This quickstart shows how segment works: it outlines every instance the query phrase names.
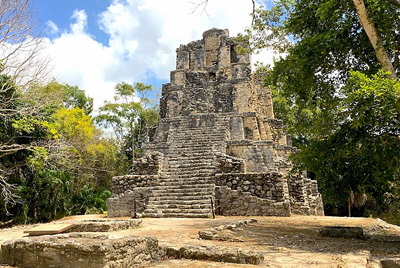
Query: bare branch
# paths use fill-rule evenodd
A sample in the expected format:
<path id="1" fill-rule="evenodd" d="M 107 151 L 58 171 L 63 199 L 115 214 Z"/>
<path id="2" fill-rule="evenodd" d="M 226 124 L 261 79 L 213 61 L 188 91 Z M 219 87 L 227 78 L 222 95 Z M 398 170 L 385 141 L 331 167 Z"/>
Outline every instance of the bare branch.
<path id="1" fill-rule="evenodd" d="M 253 7 L 252 12 L 252 21 L 251 25 L 254 25 L 256 17 L 256 7 L 255 0 L 251 0 L 252 2 Z"/>
<path id="2" fill-rule="evenodd" d="M 190 2 L 194 5 L 195 5 L 194 9 L 192 10 L 191 14 L 194 14 L 198 9 L 202 7 L 202 10 L 200 14 L 206 13 L 205 14 L 208 16 L 206 9 L 207 9 L 208 1 L 209 0 L 205 0 L 199 3 Z"/>

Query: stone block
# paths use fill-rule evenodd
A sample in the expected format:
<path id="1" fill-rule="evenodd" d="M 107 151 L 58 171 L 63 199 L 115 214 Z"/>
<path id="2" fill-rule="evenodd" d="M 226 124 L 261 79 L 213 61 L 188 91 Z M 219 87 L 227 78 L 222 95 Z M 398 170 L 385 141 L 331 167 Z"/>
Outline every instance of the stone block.
<path id="1" fill-rule="evenodd" d="M 159 260 L 160 254 L 157 240 L 153 238 L 139 237 L 127 237 L 116 235 L 76 234 L 63 234 L 51 236 L 44 236 L 12 240 L 3 243 L 1 248 L 4 262 L 10 265 L 25 268 L 97 268 L 139 267 Z"/>
<path id="2" fill-rule="evenodd" d="M 362 228 L 360 227 L 351 227 L 331 226 L 325 226 L 327 227 L 323 227 L 320 231 L 321 236 L 328 237 L 333 237 L 350 238 L 365 239 L 364 233 Z"/>

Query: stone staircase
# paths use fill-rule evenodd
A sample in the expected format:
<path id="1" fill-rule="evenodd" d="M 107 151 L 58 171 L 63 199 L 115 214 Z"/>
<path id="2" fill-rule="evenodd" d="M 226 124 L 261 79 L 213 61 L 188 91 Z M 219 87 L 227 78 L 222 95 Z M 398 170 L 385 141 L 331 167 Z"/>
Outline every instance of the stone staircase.
<path id="1" fill-rule="evenodd" d="M 226 139 L 228 123 L 224 121 L 218 122 L 213 127 L 190 127 L 189 122 L 181 119 L 178 123 L 176 128 L 171 131 L 168 142 L 170 145 L 164 161 L 164 166 L 160 177 L 156 186 L 153 186 L 152 195 L 149 200 L 143 215 L 145 217 L 186 217 L 201 218 L 212 217 L 213 210 L 212 203 L 215 184 L 214 179 L 215 171 L 215 151 L 224 151 L 226 147 Z"/>

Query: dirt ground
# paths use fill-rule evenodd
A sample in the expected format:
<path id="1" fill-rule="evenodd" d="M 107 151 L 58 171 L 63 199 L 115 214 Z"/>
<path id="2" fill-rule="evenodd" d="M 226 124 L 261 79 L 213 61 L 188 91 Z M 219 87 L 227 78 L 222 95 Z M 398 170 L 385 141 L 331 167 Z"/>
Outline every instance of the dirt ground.
<path id="1" fill-rule="evenodd" d="M 379 219 L 365 218 L 350 218 L 303 216 L 294 216 L 290 217 L 218 217 L 214 219 L 143 219 L 143 227 L 115 232 L 125 235 L 150 236 L 158 238 L 161 244 L 177 247 L 189 245 L 209 247 L 211 246 L 258 252 L 264 255 L 265 260 L 261 267 L 294 267 L 298 268 L 307 267 L 380 267 L 373 264 L 380 259 L 391 257 L 400 257 L 400 227 L 388 224 Z M 241 238 L 245 242 L 232 242 L 208 240 L 200 240 L 197 233 L 201 230 L 252 218 L 258 221 L 231 231 L 226 230 L 230 236 Z M 363 227 L 367 239 L 333 238 L 322 237 L 318 231 L 324 226 Z M 187 260 L 165 260 L 149 267 L 165 268 L 180 267 L 196 268 L 205 267 L 248 267 L 254 265 L 247 265 Z M 24 236 L 24 231 L 34 226 L 18 226 L 11 228 L 0 230 L 0 244 L 7 240 Z M 104 217 L 99 215 L 69 217 L 62 220 L 90 219 Z M 1 268 L 9 267 L 0 265 Z"/>

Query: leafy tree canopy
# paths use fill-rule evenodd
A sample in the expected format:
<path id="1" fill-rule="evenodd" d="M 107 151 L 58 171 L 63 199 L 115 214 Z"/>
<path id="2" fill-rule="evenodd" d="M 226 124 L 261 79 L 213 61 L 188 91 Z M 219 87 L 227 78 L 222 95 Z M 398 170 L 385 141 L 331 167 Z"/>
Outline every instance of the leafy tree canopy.
<path id="1" fill-rule="evenodd" d="M 274 6 L 269 9 L 261 8 L 255 12 L 254 25 L 243 35 L 239 36 L 239 40 L 249 41 L 252 49 L 271 47 L 284 54 L 275 63 L 273 68 L 266 67 L 269 74 L 266 79 L 266 84 L 272 89 L 275 115 L 286 123 L 295 145 L 303 149 L 292 157 L 297 166 L 307 170 L 318 178 L 323 191 L 326 204 L 338 204 L 348 201 L 354 193 L 368 193 L 382 204 L 388 201 L 385 197 L 389 196 L 397 186 L 399 167 L 399 100 L 398 89 L 400 37 L 400 4 L 394 0 L 337 1 L 331 0 L 276 0 Z"/>

